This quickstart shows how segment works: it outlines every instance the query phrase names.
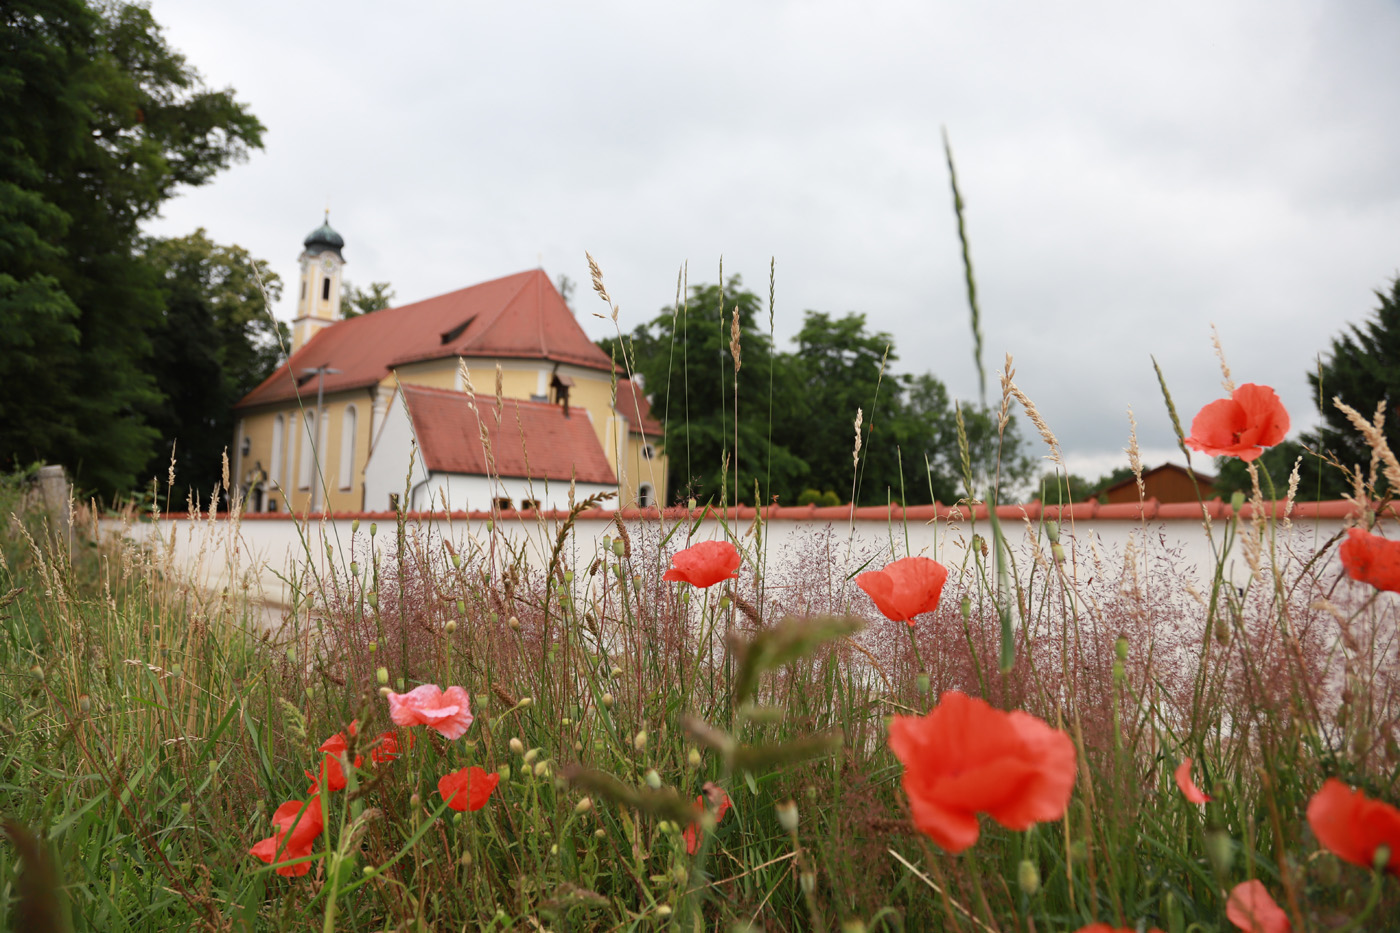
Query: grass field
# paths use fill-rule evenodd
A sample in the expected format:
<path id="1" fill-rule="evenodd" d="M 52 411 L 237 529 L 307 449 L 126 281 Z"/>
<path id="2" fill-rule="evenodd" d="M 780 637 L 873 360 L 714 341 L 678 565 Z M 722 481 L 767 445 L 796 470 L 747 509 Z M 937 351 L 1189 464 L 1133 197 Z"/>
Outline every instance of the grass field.
<path id="1" fill-rule="evenodd" d="M 762 528 L 729 528 L 738 575 L 704 587 L 662 579 L 691 525 L 633 525 L 574 562 L 562 543 L 547 567 L 529 565 L 492 536 L 458 552 L 419 527 L 361 525 L 334 573 L 308 577 L 287 627 L 269 633 L 236 593 L 200 593 L 165 566 L 161 554 L 95 538 L 93 516 L 78 509 L 69 541 L 52 543 L 46 517 L 18 477 L 0 487 L 6 521 L 0 545 L 0 807 L 11 842 L 0 846 L 0 917 L 19 930 L 731 930 L 1078 930 L 1096 921 L 1131 930 L 1232 931 L 1226 902 L 1235 886 L 1256 878 L 1296 930 L 1397 929 L 1400 888 L 1389 873 L 1354 864 L 1390 838 L 1385 808 L 1335 817 L 1324 846 L 1306 814 L 1329 777 L 1379 800 L 1397 800 L 1397 640 L 1393 598 L 1340 572 L 1334 540 L 1299 555 L 1285 522 L 1215 522 L 1215 579 L 1191 581 L 1147 528 L 1126 552 L 1076 567 L 1046 524 L 1027 547 L 986 526 L 930 610 L 907 622 L 885 618 L 857 578 L 906 555 L 859 553 L 818 540 L 765 575 Z M 986 700 L 955 724 L 899 720 L 924 750 L 902 763 L 890 750 L 891 718 L 964 708 L 947 690 Z M 473 717 L 459 736 L 466 704 L 432 700 L 392 721 L 391 706 L 420 685 L 463 688 Z M 1173 777 L 1184 766 L 1211 801 L 1192 804 Z M 1225 582 L 1224 566 L 1242 556 L 1254 572 L 1243 588 Z M 1047 743 L 1071 756 L 1068 773 L 1049 774 Z"/>

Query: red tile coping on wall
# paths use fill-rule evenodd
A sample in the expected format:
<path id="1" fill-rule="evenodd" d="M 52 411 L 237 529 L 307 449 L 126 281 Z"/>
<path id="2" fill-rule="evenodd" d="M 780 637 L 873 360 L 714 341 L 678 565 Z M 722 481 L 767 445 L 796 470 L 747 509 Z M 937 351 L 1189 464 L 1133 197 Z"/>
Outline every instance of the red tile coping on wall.
<path id="1" fill-rule="evenodd" d="M 1151 498 L 1145 502 L 1103 505 L 1093 502 L 1050 507 L 1038 502 L 997 507 L 997 517 L 1003 521 L 1146 521 L 1199 520 L 1206 514 L 1213 520 L 1226 520 L 1233 514 L 1230 505 L 1218 497 L 1203 503 L 1160 503 Z M 938 504 L 904 507 L 876 506 L 851 508 L 847 506 L 769 506 L 761 509 L 764 521 L 793 520 L 912 522 L 986 520 L 989 511 L 985 504 L 971 508 Z M 409 520 L 443 519 L 466 520 L 544 519 L 554 521 L 566 520 L 570 513 L 560 510 L 508 510 L 499 512 L 409 512 L 405 517 Z M 396 512 L 339 512 L 327 514 L 283 513 L 243 513 L 241 521 L 278 521 L 316 519 L 395 521 Z M 1315 502 L 1295 502 L 1289 517 L 1296 520 L 1343 519 L 1358 514 L 1355 504 L 1347 499 Z M 578 520 L 653 519 L 661 517 L 660 509 L 653 508 L 593 509 L 579 512 Z M 666 520 L 720 519 L 722 510 L 711 507 L 690 509 L 674 507 L 664 510 Z M 730 521 L 751 521 L 761 510 L 742 506 L 723 509 L 723 517 Z M 1282 500 L 1264 503 L 1266 517 L 1283 518 L 1285 504 Z M 1242 519 L 1253 518 L 1253 507 L 1247 502 L 1239 512 Z M 1400 506 L 1388 506 L 1388 516 L 1400 519 Z M 164 514 L 166 519 L 188 519 L 189 513 Z M 227 518 L 222 512 L 215 517 Z"/>

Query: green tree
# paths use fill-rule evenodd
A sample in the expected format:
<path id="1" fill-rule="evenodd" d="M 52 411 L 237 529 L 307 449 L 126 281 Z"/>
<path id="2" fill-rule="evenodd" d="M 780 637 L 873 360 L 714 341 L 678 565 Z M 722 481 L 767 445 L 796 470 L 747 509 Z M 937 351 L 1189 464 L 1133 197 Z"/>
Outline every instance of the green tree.
<path id="1" fill-rule="evenodd" d="M 350 318 L 392 307 L 395 293 L 388 282 L 371 282 L 367 290 L 363 290 L 346 281 L 342 285 L 341 311 L 344 318 Z"/>
<path id="2" fill-rule="evenodd" d="M 619 341 L 616 337 L 599 343 L 621 365 L 625 346 L 627 362 L 642 376 L 655 413 L 665 419 L 664 447 L 669 461 L 669 485 L 674 500 L 720 501 L 723 490 L 728 502 L 753 503 L 756 481 L 762 497 L 778 495 L 783 503 L 794 503 L 808 465 L 779 442 L 776 431 L 771 448 L 768 437 L 770 365 L 776 367 L 772 373 L 774 420 L 801 409 L 800 395 L 786 367 L 791 360 L 773 352 L 770 339 L 757 328 L 761 299 L 742 288 L 740 276 L 732 276 L 721 290 L 718 285 L 694 286 L 680 308 L 665 308 L 658 317 Z M 735 363 L 731 351 L 731 327 L 736 312 L 740 323 L 736 457 Z M 721 472 L 727 456 L 728 478 Z"/>
<path id="3" fill-rule="evenodd" d="M 146 418 L 161 403 L 155 380 L 144 367 L 151 354 L 150 333 L 161 325 L 162 298 L 158 274 L 137 252 L 138 226 L 182 185 L 199 185 L 259 144 L 263 127 L 228 91 L 208 91 L 182 56 L 167 45 L 147 8 L 117 3 L 96 7 L 74 0 L 13 0 L 0 9 L 0 309 L 0 327 L 5 331 L 0 373 L 0 462 L 50 460 L 66 464 L 81 484 L 103 494 L 132 487 L 151 458 L 158 434 Z"/>
<path id="4" fill-rule="evenodd" d="M 176 498 L 185 496 L 191 488 L 206 501 L 222 473 L 222 455 L 233 433 L 232 405 L 274 371 L 290 338 L 286 325 L 273 320 L 266 298 L 278 299 L 282 282 L 264 261 L 254 259 L 242 247 L 215 244 L 202 229 L 182 238 L 148 240 L 142 255 L 158 272 L 164 306 L 159 323 L 150 330 L 153 352 L 148 369 L 163 400 L 148 412 L 148 423 L 160 433 L 160 445 L 144 474 L 164 476 L 173 445 L 177 462 Z"/>

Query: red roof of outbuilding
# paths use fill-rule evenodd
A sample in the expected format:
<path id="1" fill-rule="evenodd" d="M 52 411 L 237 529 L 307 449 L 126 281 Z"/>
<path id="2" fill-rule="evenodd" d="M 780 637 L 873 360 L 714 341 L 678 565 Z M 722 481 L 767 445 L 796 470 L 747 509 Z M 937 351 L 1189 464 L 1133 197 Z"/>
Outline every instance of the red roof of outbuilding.
<path id="1" fill-rule="evenodd" d="M 609 372 L 614 368 L 609 358 L 588 338 L 543 270 L 531 270 L 480 284 L 415 303 L 358 316 L 324 328 L 263 383 L 246 395 L 235 407 L 242 408 L 292 399 L 297 393 L 293 374 L 303 379 L 299 392 L 304 396 L 316 394 L 316 378 L 305 379 L 303 372 L 323 365 L 342 371 L 325 376 L 324 391 L 331 392 L 377 385 L 396 365 L 457 356 L 548 360 Z"/>
<path id="2" fill-rule="evenodd" d="M 496 397 L 406 384 L 400 385 L 425 464 L 431 472 L 470 475 L 494 475 L 615 485 L 617 480 L 586 413 L 576 408 L 568 418 L 558 404 L 503 398 L 498 422 Z M 478 424 L 485 423 L 493 461 L 488 464 Z"/>
<path id="3" fill-rule="evenodd" d="M 664 432 L 663 426 L 652 414 L 651 406 L 644 392 L 630 379 L 620 379 L 618 383 L 615 410 L 629 421 L 629 431 L 654 436 L 661 436 Z"/>

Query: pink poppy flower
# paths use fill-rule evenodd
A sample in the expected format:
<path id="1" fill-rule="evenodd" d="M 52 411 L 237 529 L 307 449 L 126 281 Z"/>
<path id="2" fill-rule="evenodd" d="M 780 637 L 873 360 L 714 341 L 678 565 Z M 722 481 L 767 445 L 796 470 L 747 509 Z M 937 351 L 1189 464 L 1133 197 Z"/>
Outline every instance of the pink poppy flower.
<path id="1" fill-rule="evenodd" d="M 1174 775 L 1176 784 L 1187 801 L 1194 804 L 1202 804 L 1210 801 L 1211 797 L 1205 794 L 1194 782 L 1191 777 L 1192 758 L 1184 758 L 1175 770 Z"/>
<path id="2" fill-rule="evenodd" d="M 1287 915 L 1274 901 L 1263 884 L 1256 879 L 1236 885 L 1230 894 L 1226 906 L 1227 919 L 1245 933 L 1291 933 L 1291 923 Z"/>
<path id="3" fill-rule="evenodd" d="M 474 720 L 469 704 L 469 696 L 461 686 L 451 686 L 444 691 L 434 684 L 424 684 L 404 694 L 390 692 L 387 696 L 390 707 L 390 719 L 399 726 L 425 725 L 436 730 L 449 740 L 460 738 L 468 729 Z"/>

